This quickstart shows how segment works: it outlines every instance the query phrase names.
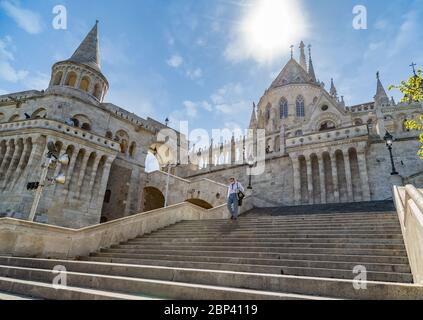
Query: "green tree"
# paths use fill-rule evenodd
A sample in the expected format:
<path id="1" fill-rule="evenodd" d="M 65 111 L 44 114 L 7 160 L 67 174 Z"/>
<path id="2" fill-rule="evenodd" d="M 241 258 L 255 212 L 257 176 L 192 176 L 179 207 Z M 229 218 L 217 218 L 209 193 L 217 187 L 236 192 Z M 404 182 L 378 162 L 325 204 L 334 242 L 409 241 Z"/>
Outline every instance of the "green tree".
<path id="1" fill-rule="evenodd" d="M 413 69 L 414 75 L 409 78 L 408 81 L 401 81 L 400 85 L 393 85 L 389 86 L 389 90 L 397 89 L 401 91 L 404 95 L 400 102 L 406 103 L 417 102 L 423 102 L 423 91 L 422 70 L 420 69 L 416 72 L 415 72 L 413 63 Z M 408 130 L 412 130 L 423 131 L 423 115 L 420 115 L 420 120 L 418 121 L 414 119 L 412 120 L 408 120 L 405 122 L 405 126 Z M 420 136 L 420 149 L 418 152 L 418 154 L 423 161 L 423 133 Z"/>

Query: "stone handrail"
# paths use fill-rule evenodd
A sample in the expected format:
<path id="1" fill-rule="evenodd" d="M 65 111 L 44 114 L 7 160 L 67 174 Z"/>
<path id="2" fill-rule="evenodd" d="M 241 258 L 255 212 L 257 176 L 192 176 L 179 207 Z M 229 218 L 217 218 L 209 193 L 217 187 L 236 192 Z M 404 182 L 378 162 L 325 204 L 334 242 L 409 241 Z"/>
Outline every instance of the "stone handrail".
<path id="1" fill-rule="evenodd" d="M 225 205 L 207 210 L 186 202 L 173 206 L 135 215 L 106 223 L 76 230 L 72 229 L 7 218 L 0 218 L 0 255 L 8 255 L 22 257 L 32 257 L 62 259 L 71 259 L 88 255 L 101 249 L 110 247 L 185 220 L 202 220 L 229 219 L 229 214 Z M 253 208 L 252 197 L 247 197 L 243 205 L 240 209 L 241 214 Z"/>
<path id="2" fill-rule="evenodd" d="M 17 130 L 23 130 L 34 129 L 34 128 L 51 130 L 73 136 L 101 146 L 107 148 L 113 149 L 115 151 L 120 151 L 120 145 L 114 141 L 97 135 L 93 133 L 76 127 L 70 126 L 64 123 L 55 120 L 47 119 L 34 119 L 30 120 L 18 121 L 0 124 L 0 132 L 3 132 Z"/>
<path id="3" fill-rule="evenodd" d="M 423 195 L 422 190 L 418 190 L 412 185 L 408 185 L 403 187 L 394 186 L 394 199 L 398 214 L 404 239 L 415 284 L 423 284 Z"/>

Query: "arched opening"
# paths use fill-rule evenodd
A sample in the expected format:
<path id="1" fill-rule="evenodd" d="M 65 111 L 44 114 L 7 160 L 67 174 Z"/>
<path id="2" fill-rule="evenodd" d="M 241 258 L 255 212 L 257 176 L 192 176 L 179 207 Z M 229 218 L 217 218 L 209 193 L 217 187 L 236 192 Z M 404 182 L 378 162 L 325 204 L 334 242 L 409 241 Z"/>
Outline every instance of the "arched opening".
<path id="1" fill-rule="evenodd" d="M 74 122 L 74 126 L 77 127 L 79 127 L 85 130 L 91 130 L 92 127 L 91 122 L 91 121 L 87 116 L 80 114 L 78 115 L 73 116 L 71 120 Z"/>
<path id="2" fill-rule="evenodd" d="M 295 136 L 298 137 L 303 136 L 303 131 L 302 130 L 298 130 L 295 132 Z"/>
<path id="3" fill-rule="evenodd" d="M 20 118 L 18 114 L 14 114 L 16 115 L 11 116 L 9 120 L 9 122 L 11 122 L 18 121 Z"/>
<path id="4" fill-rule="evenodd" d="M 340 200 L 340 202 L 348 202 L 348 195 L 347 180 L 346 176 L 345 165 L 344 156 L 342 151 L 338 150 L 335 154 L 337 168 L 338 178 L 338 185 Z"/>
<path id="5" fill-rule="evenodd" d="M 47 116 L 47 112 L 46 109 L 42 108 L 40 108 L 34 112 L 31 116 L 31 119 L 35 119 L 44 118 Z"/>
<path id="6" fill-rule="evenodd" d="M 70 72 L 67 76 L 66 82 L 65 84 L 66 86 L 75 87 L 76 83 L 77 76 L 75 72 Z"/>
<path id="7" fill-rule="evenodd" d="M 360 119 L 355 119 L 354 122 L 355 127 L 356 126 L 363 125 L 363 121 Z"/>
<path id="8" fill-rule="evenodd" d="M 280 152 L 281 150 L 280 136 L 279 135 L 275 137 L 274 148 L 275 152 Z"/>
<path id="9" fill-rule="evenodd" d="M 64 72 L 60 71 L 56 73 L 54 77 L 53 84 L 55 86 L 56 86 L 60 85 L 63 75 L 63 73 Z"/>
<path id="10" fill-rule="evenodd" d="M 94 97 L 96 97 L 99 101 L 101 98 L 101 88 L 100 84 L 96 83 L 98 84 L 95 84 L 93 92 Z"/>
<path id="11" fill-rule="evenodd" d="M 187 199 L 186 202 L 188 202 L 200 207 L 208 210 L 213 208 L 213 206 L 209 203 L 201 199 Z"/>
<path id="12" fill-rule="evenodd" d="M 296 102 L 296 113 L 297 117 L 305 117 L 305 101 L 304 99 L 301 95 L 297 97 Z"/>
<path id="13" fill-rule="evenodd" d="M 89 87 L 90 83 L 90 79 L 86 76 L 84 77 L 83 77 L 80 83 L 80 89 L 83 91 L 88 92 Z"/>
<path id="14" fill-rule="evenodd" d="M 348 152 L 348 155 L 350 163 L 351 174 L 353 194 L 354 201 L 361 201 L 362 199 L 362 190 L 361 183 L 360 170 L 359 168 L 357 152 L 355 148 L 351 148 Z"/>
<path id="15" fill-rule="evenodd" d="M 88 123 L 83 123 L 81 127 L 83 130 L 90 131 L 91 129 L 91 125 Z"/>
<path id="16" fill-rule="evenodd" d="M 161 208 L 163 208 L 165 204 L 165 198 L 162 192 L 156 188 L 152 187 L 147 187 L 145 188 L 144 189 L 144 212 L 145 212 Z"/>
<path id="17" fill-rule="evenodd" d="M 110 203 L 112 193 L 111 190 L 106 190 L 104 198 L 104 203 L 108 203 L 106 204 Z"/>
<path id="18" fill-rule="evenodd" d="M 331 121 L 323 121 L 325 122 L 321 123 L 319 130 L 320 132 L 324 131 L 331 130 L 335 129 L 336 127 L 335 123 Z"/>
<path id="19" fill-rule="evenodd" d="M 105 137 L 108 139 L 113 139 L 113 133 L 111 131 L 107 131 Z"/>

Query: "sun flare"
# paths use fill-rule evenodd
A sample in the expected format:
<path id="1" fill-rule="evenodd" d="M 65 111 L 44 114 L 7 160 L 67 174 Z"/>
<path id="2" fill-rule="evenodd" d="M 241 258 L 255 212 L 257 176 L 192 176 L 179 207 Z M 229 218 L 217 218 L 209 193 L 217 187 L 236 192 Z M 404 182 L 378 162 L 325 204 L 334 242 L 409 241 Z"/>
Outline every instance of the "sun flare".
<path id="1" fill-rule="evenodd" d="M 261 63 L 271 62 L 280 57 L 288 51 L 291 44 L 296 43 L 302 38 L 306 37 L 307 31 L 307 21 L 299 0 L 253 0 L 248 5 L 235 31 L 235 39 L 227 49 L 227 56 L 235 60 L 240 60 L 252 58 Z"/>

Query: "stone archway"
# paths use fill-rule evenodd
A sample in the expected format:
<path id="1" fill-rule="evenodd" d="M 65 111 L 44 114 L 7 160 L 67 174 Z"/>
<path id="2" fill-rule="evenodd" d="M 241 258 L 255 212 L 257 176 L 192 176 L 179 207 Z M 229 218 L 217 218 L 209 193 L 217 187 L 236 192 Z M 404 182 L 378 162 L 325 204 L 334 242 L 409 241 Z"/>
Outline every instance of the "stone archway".
<path id="1" fill-rule="evenodd" d="M 204 200 L 200 199 L 187 199 L 186 202 L 188 202 L 203 208 L 209 210 L 207 209 L 211 209 L 214 207 L 211 204 Z"/>
<path id="2" fill-rule="evenodd" d="M 144 188 L 144 212 L 155 210 L 161 208 L 165 207 L 165 198 L 163 194 L 159 189 L 152 187 L 148 187 Z"/>

